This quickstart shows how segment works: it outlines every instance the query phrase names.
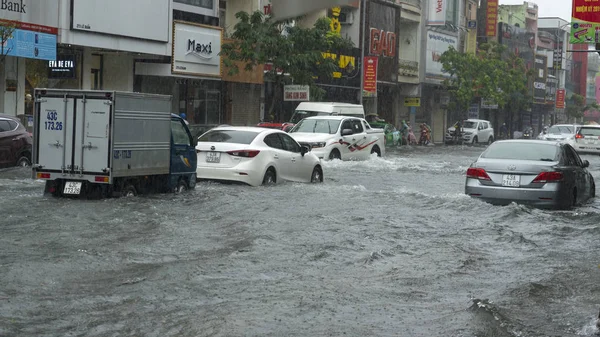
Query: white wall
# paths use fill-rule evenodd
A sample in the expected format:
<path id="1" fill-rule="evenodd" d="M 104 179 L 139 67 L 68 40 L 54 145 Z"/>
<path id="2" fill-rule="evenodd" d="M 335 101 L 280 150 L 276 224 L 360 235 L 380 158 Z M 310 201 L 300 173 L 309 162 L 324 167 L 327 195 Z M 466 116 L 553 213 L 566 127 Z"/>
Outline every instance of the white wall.
<path id="1" fill-rule="evenodd" d="M 0 70 L 0 92 L 4 94 L 0 96 L 0 113 L 15 116 L 22 114 L 24 114 L 25 104 L 25 80 L 26 70 L 25 65 L 26 59 L 7 56 L 5 59 L 5 65 L 3 73 Z M 16 91 L 6 91 L 6 80 L 16 80 Z"/>
<path id="2" fill-rule="evenodd" d="M 235 25 L 238 21 L 235 16 L 237 12 L 243 11 L 251 13 L 258 10 L 263 11 L 259 1 L 255 0 L 227 0 L 226 2 L 225 35 L 229 36 L 233 33 Z"/>

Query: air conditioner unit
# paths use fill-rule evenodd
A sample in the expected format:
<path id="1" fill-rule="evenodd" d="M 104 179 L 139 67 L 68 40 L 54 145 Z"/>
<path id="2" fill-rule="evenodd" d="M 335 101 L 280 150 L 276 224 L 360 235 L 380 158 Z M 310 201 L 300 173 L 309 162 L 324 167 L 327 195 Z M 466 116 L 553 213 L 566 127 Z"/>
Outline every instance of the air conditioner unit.
<path id="1" fill-rule="evenodd" d="M 349 25 L 353 24 L 354 15 L 351 9 L 343 9 L 341 10 L 339 18 L 340 24 L 345 25 Z"/>

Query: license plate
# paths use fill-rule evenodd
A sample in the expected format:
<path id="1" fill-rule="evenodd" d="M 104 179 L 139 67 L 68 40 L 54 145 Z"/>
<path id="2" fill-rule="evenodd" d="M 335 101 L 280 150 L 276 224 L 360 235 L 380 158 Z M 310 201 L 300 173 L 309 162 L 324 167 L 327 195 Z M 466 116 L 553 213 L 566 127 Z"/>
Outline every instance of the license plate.
<path id="1" fill-rule="evenodd" d="M 70 181 L 65 183 L 64 189 L 63 193 L 65 194 L 76 195 L 80 194 L 81 190 L 81 187 L 82 183 L 80 182 L 70 182 Z"/>
<path id="2" fill-rule="evenodd" d="M 208 152 L 206 155 L 206 162 L 213 163 L 219 163 L 221 154 L 220 152 Z"/>
<path id="3" fill-rule="evenodd" d="M 502 186 L 513 187 L 519 187 L 520 185 L 520 177 L 519 175 L 515 175 L 512 174 L 508 175 L 503 175 L 502 182 Z"/>

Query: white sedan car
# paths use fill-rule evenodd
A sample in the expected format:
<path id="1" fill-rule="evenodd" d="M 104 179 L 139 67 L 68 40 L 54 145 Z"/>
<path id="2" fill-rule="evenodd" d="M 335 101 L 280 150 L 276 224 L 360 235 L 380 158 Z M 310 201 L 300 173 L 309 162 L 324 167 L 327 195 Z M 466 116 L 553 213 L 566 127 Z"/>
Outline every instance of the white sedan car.
<path id="1" fill-rule="evenodd" d="M 300 146 L 296 141 L 285 132 L 280 130 L 255 127 L 243 127 L 221 126 L 210 130 L 200 136 L 196 148 L 198 161 L 197 168 L 197 179 L 202 180 L 210 180 L 239 182 L 254 186 L 274 184 L 285 180 L 299 182 L 323 182 L 323 170 L 319 158 L 311 152 L 309 148 Z"/>

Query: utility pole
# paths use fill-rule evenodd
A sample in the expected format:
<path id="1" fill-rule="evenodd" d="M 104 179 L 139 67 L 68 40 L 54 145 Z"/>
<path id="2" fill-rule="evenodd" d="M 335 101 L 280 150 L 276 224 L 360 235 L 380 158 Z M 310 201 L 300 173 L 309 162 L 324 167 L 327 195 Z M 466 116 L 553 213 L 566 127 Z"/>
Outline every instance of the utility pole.
<path id="1" fill-rule="evenodd" d="M 366 37 L 365 39 L 366 31 L 366 8 L 367 0 L 362 0 L 360 5 L 362 14 L 361 33 L 361 63 L 360 86 L 359 101 L 360 105 L 363 105 L 364 87 L 364 81 L 365 61 L 364 63 L 366 44 L 365 46 Z"/>

